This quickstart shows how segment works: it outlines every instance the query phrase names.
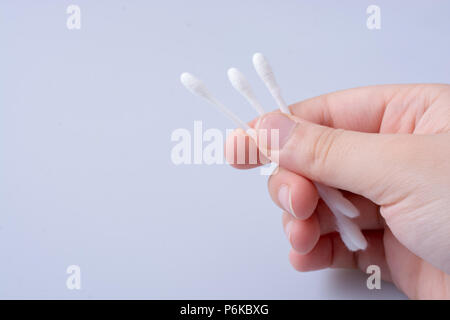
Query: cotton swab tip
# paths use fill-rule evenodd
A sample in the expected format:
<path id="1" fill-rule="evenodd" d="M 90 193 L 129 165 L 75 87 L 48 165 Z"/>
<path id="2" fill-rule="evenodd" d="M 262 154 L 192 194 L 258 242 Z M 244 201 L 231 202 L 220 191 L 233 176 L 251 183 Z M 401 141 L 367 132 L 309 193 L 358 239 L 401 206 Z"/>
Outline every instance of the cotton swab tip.
<path id="1" fill-rule="evenodd" d="M 251 91 L 250 86 L 244 75 L 237 69 L 235 68 L 230 68 L 227 73 L 230 82 L 235 89 L 240 92 L 248 92 L 250 89 Z"/>
<path id="2" fill-rule="evenodd" d="M 256 65 L 261 65 L 266 62 L 264 55 L 261 53 L 255 53 L 253 56 L 253 64 Z"/>
<path id="3" fill-rule="evenodd" d="M 181 74 L 180 79 L 181 83 L 190 91 L 195 94 L 205 97 L 209 96 L 209 93 L 206 87 L 201 80 L 197 79 L 196 77 L 189 73 L 186 72 Z"/>
<path id="4" fill-rule="evenodd" d="M 262 116 L 265 112 L 264 110 L 257 100 L 248 81 L 241 71 L 235 68 L 230 68 L 227 73 L 229 80 L 234 88 L 238 92 L 247 99 L 247 100 L 257 112 Z"/>
<path id="5" fill-rule="evenodd" d="M 283 98 L 281 94 L 280 89 L 276 81 L 274 74 L 270 65 L 264 56 L 260 53 L 255 53 L 253 56 L 253 64 L 256 71 L 261 79 L 269 90 L 279 107 L 282 112 L 286 114 L 291 113 Z"/>
<path id="6" fill-rule="evenodd" d="M 253 56 L 253 64 L 258 74 L 264 81 L 268 81 L 272 82 L 273 73 L 271 68 L 268 62 L 264 56 L 260 53 L 255 53 Z"/>
<path id="7" fill-rule="evenodd" d="M 224 105 L 215 98 L 209 91 L 202 81 L 201 81 L 191 74 L 186 72 L 181 74 L 180 79 L 181 82 L 190 92 L 203 98 L 213 105 L 230 118 L 237 126 L 246 129 L 250 127 L 232 112 Z"/>

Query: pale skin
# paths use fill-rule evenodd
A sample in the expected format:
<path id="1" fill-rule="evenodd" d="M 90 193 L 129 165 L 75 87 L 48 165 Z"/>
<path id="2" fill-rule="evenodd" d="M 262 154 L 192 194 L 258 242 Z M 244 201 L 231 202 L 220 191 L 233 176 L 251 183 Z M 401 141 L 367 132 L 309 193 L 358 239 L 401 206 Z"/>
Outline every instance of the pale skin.
<path id="1" fill-rule="evenodd" d="M 292 249 L 289 256 L 292 266 L 299 271 L 309 271 L 327 268 L 359 268 L 365 272 L 367 267 L 374 264 L 380 266 L 383 279 L 392 282 L 411 299 L 450 299 L 450 85 L 432 84 L 427 85 L 392 85 L 358 88 L 331 93 L 303 101 L 290 106 L 292 116 L 282 115 L 278 112 L 269 113 L 249 124 L 258 129 L 280 129 L 280 139 L 286 142 L 271 155 L 278 155 L 280 168 L 269 180 L 268 187 L 271 198 L 283 210 L 282 223 Z M 351 252 L 345 247 L 335 229 L 334 218 L 327 206 L 319 198 L 312 180 L 343 190 L 345 195 L 360 210 L 360 217 L 355 219 L 369 242 L 366 251 Z M 245 138 L 251 143 L 256 143 L 238 129 L 227 140 L 228 147 L 234 144 L 236 138 Z M 248 169 L 258 166 L 245 164 L 232 165 L 240 169 Z M 290 203 L 285 192 L 280 192 L 281 186 L 287 186 L 290 193 Z M 236 153 L 248 152 L 248 144 L 246 150 L 236 150 Z"/>

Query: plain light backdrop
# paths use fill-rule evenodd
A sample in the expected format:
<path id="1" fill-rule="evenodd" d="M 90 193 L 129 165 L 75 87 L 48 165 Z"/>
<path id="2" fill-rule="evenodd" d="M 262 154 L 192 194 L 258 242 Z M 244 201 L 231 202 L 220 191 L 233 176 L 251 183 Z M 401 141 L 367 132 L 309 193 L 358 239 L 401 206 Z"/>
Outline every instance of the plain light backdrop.
<path id="1" fill-rule="evenodd" d="M 251 54 L 262 51 L 272 63 L 286 100 L 291 103 L 323 93 L 351 87 L 389 83 L 450 82 L 449 1 L 206 1 L 124 1 L 22 1 L 2 0 L 0 4 L 0 298 L 178 298 L 313 299 L 405 298 L 391 285 L 383 282 L 381 291 L 366 289 L 366 275 L 355 271 L 329 270 L 301 274 L 293 270 L 288 261 L 289 246 L 282 231 L 280 210 L 270 201 L 266 186 L 267 178 L 257 171 L 237 171 L 226 165 L 174 165 L 171 160 L 171 133 L 180 127 L 192 131 L 194 120 L 202 120 L 204 128 L 232 129 L 232 123 L 182 87 L 178 80 L 181 72 L 190 71 L 203 79 L 217 96 L 245 120 L 252 119 L 256 114 L 228 83 L 225 70 L 232 66 L 241 69 L 248 77 L 259 99 L 267 109 L 276 109 L 274 103 L 252 69 Z M 66 268 L 73 264 L 81 266 L 82 290 L 66 289 Z M 71 3 L 81 7 L 81 30 L 68 30 L 66 9 Z M 368 30 L 366 9 L 371 3 L 381 7 L 381 30 Z"/>

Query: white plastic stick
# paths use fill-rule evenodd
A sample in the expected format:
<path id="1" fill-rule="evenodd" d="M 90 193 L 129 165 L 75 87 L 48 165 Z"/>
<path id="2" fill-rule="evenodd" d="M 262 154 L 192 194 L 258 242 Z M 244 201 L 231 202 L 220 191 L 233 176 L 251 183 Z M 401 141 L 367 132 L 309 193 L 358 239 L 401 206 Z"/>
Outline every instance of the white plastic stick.
<path id="1" fill-rule="evenodd" d="M 283 113 L 290 114 L 289 109 L 283 98 L 282 99 L 281 91 L 277 83 L 271 67 L 268 62 L 265 58 L 261 53 L 255 53 L 253 56 L 253 64 L 256 71 L 266 86 L 278 105 L 280 109 Z"/>
<path id="2" fill-rule="evenodd" d="M 205 99 L 213 105 L 220 111 L 230 118 L 237 126 L 246 130 L 250 128 L 249 126 L 224 105 L 213 96 L 202 82 L 191 74 L 189 73 L 183 73 L 180 77 L 180 81 L 188 90 L 197 95 Z"/>
<path id="3" fill-rule="evenodd" d="M 235 90 L 236 90 L 243 96 L 244 96 L 251 106 L 257 111 L 259 115 L 263 115 L 265 112 L 261 105 L 256 98 L 251 87 L 249 83 L 243 74 L 238 69 L 234 68 L 230 68 L 227 73 L 230 81 Z"/>
<path id="4" fill-rule="evenodd" d="M 336 218 L 337 230 L 340 234 L 342 240 L 350 251 L 364 250 L 367 246 L 367 242 L 359 227 L 352 221 L 348 218 L 353 218 L 359 215 L 358 209 L 347 199 L 345 199 L 340 191 L 323 185 L 319 183 L 315 182 L 315 185 L 322 199 L 330 209 Z M 290 114 L 290 111 L 281 95 L 281 93 L 272 70 L 268 62 L 261 53 L 255 53 L 253 57 L 253 64 L 258 74 L 267 87 L 277 103 L 282 113 Z"/>

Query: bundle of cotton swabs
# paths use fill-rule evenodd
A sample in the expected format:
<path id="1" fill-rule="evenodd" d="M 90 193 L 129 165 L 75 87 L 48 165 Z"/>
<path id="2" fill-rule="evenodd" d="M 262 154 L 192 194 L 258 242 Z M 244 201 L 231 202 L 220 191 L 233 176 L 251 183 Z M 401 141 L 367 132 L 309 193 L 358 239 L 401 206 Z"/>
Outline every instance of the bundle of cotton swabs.
<path id="1" fill-rule="evenodd" d="M 335 216 L 337 229 L 340 234 L 342 240 L 350 251 L 364 250 L 367 246 L 367 242 L 360 229 L 351 219 L 359 216 L 359 211 L 349 200 L 345 198 L 339 190 L 314 182 L 320 196 Z M 216 107 L 227 116 L 239 127 L 246 130 L 251 128 L 223 104 L 213 96 L 201 81 L 189 73 L 182 73 L 180 79 L 183 85 L 191 92 L 202 97 Z M 269 63 L 261 53 L 257 53 L 253 55 L 253 64 L 256 71 L 283 113 L 290 114 L 290 111 L 281 94 L 281 92 Z M 228 77 L 232 85 L 249 103 L 258 113 L 261 117 L 266 112 L 256 98 L 249 83 L 243 74 L 235 68 L 228 69 Z"/>

